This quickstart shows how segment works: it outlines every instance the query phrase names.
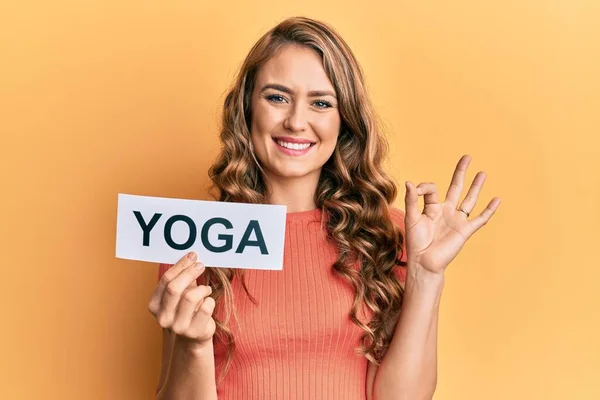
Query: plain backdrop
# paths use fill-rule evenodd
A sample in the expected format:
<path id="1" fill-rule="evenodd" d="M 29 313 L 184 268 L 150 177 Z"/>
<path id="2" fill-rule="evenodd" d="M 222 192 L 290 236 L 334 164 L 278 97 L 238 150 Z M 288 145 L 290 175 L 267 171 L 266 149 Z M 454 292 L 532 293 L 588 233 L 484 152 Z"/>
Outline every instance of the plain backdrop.
<path id="1" fill-rule="evenodd" d="M 400 184 L 397 206 L 404 209 L 404 180 L 436 182 L 444 197 L 453 170 L 462 153 L 473 156 L 467 183 L 482 169 L 488 177 L 474 213 L 479 213 L 495 195 L 503 200 L 493 220 L 472 238 L 449 268 L 440 311 L 438 400 L 600 399 L 600 312 L 598 244 L 600 177 L 600 2 L 595 0 L 443 1 L 301 1 L 293 3 L 264 1 L 59 1 L 4 1 L 0 6 L 0 64 L 1 284 L 0 399 L 150 399 L 154 393 L 160 364 L 160 330 L 146 307 L 157 278 L 157 265 L 114 258 L 117 192 L 207 200 L 207 171 L 218 150 L 218 119 L 225 93 L 248 50 L 261 35 L 284 18 L 301 14 L 331 23 L 349 43 L 363 67 L 372 98 L 385 123 L 391 148 L 388 170 Z"/>

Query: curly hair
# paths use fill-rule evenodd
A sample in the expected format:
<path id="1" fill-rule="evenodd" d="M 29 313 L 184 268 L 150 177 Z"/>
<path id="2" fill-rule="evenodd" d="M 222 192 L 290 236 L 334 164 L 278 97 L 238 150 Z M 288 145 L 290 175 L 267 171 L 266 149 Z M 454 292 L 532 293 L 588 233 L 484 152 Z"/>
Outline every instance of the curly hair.
<path id="1" fill-rule="evenodd" d="M 407 266 L 400 260 L 404 238 L 402 232 L 392 221 L 390 207 L 397 195 L 397 186 L 384 171 L 381 165 L 388 151 L 388 146 L 367 94 L 362 71 L 351 50 L 341 37 L 327 24 L 304 17 L 293 17 L 281 22 L 261 37 L 250 51 L 224 101 L 220 135 L 222 149 L 216 161 L 209 170 L 214 197 L 218 201 L 253 203 L 266 203 L 267 187 L 261 167 L 255 156 L 250 136 L 251 107 L 250 101 L 258 70 L 283 47 L 290 44 L 304 46 L 313 50 L 321 57 L 326 74 L 334 86 L 338 98 L 341 126 L 334 153 L 322 168 L 314 200 L 327 221 L 325 225 L 328 239 L 335 245 L 339 255 L 332 268 L 352 285 L 355 295 L 349 315 L 352 321 L 364 331 L 358 353 L 376 364 L 380 363 L 390 342 L 393 331 L 389 321 L 397 321 L 403 300 L 404 287 L 393 272 L 398 265 Z M 213 288 L 213 296 L 224 317 L 220 320 L 215 319 L 217 327 L 216 335 L 228 346 L 223 376 L 232 362 L 235 343 L 232 332 L 227 325 L 232 315 L 236 318 L 231 281 L 239 278 L 247 295 L 256 303 L 244 282 L 244 270 L 206 268 L 205 279 Z M 367 324 L 357 317 L 358 308 L 365 305 L 372 311 L 372 318 Z"/>

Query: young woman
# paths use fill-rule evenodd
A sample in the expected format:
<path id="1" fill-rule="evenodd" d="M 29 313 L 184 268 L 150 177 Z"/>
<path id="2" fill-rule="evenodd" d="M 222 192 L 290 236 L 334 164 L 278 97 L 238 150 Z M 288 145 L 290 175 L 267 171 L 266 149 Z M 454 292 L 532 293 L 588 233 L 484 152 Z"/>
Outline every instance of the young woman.
<path id="1" fill-rule="evenodd" d="M 162 366 L 157 392 L 158 399 L 390 399 L 430 399 L 436 389 L 437 318 L 445 270 L 471 235 L 490 219 L 501 201 L 495 197 L 481 214 L 468 220 L 486 176 L 478 172 L 463 202 L 459 201 L 469 157 L 460 158 L 444 202 L 440 201 L 435 183 L 406 184 L 405 213 L 392 207 L 398 189 L 381 167 L 387 148 L 367 94 L 360 67 L 346 43 L 326 24 L 306 18 L 289 18 L 270 30 L 251 49 L 224 103 L 221 135 L 222 153 L 209 171 L 221 201 L 288 205 L 283 271 L 206 268 L 192 251 L 174 265 L 160 265 L 159 280 L 148 307 L 164 331 Z M 424 196 L 424 211 L 418 209 L 418 196 Z"/>

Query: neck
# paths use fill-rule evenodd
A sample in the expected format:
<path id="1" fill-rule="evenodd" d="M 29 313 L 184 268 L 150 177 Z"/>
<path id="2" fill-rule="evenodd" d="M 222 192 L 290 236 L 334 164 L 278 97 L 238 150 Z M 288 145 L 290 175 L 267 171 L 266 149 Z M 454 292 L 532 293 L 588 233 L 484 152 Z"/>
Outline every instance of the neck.
<path id="1" fill-rule="evenodd" d="M 287 205 L 287 213 L 306 211 L 312 210 L 316 208 L 314 198 L 320 174 L 320 171 L 317 171 L 313 174 L 292 178 L 269 175 L 267 179 L 269 190 L 268 202 L 271 204 L 276 204 Z"/>

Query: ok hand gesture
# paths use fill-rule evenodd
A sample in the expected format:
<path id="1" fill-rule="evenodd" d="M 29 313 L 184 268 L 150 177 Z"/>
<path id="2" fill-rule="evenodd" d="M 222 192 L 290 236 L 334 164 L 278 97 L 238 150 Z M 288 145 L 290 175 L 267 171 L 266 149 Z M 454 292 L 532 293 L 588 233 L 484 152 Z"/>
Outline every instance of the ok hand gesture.
<path id="1" fill-rule="evenodd" d="M 482 212 L 470 220 L 468 219 L 478 200 L 478 196 L 486 177 L 484 172 L 480 171 L 476 176 L 464 200 L 459 203 L 459 197 L 463 188 L 465 173 L 470 162 L 470 156 L 464 154 L 457 164 L 444 203 L 439 202 L 436 184 L 428 182 L 419 184 L 415 187 L 410 180 L 406 182 L 405 209 L 405 224 L 407 256 L 409 264 L 417 265 L 432 273 L 443 274 L 448 264 L 454 259 L 468 239 L 478 230 L 488 222 L 497 209 L 500 203 L 500 198 L 494 197 Z M 424 196 L 424 208 L 422 214 L 418 208 L 418 199 L 420 195 Z"/>

